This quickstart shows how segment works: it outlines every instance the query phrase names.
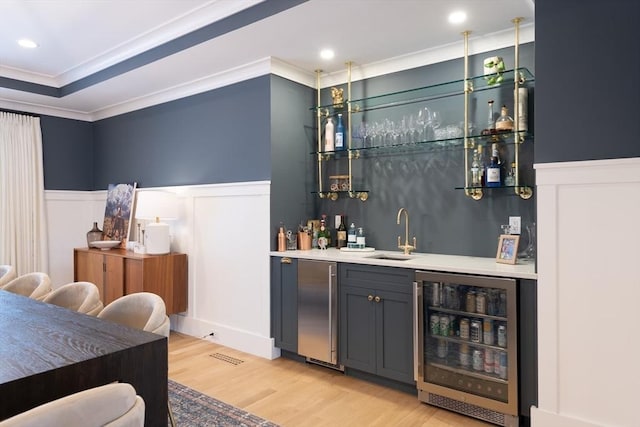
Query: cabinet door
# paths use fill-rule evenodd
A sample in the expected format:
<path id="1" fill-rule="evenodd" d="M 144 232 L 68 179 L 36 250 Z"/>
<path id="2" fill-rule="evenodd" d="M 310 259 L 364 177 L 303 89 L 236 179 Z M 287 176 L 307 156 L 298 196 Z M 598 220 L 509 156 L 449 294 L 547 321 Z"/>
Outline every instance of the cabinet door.
<path id="1" fill-rule="evenodd" d="M 408 383 L 413 383 L 413 354 L 412 295 L 403 293 L 377 290 L 376 295 L 376 338 L 376 364 L 378 375 Z"/>
<path id="2" fill-rule="evenodd" d="M 93 283 L 98 287 L 100 293 L 100 297 L 103 302 L 105 298 L 104 281 L 105 268 L 103 258 L 104 258 L 103 254 L 99 253 L 83 251 L 75 251 L 75 259 L 74 266 L 75 268 L 74 281 L 85 281 Z"/>
<path id="3" fill-rule="evenodd" d="M 116 299 L 124 295 L 124 257 L 104 255 L 104 290 L 103 303 L 105 306 Z"/>
<path id="4" fill-rule="evenodd" d="M 340 289 L 340 342 L 339 353 L 340 363 L 348 367 L 371 373 L 376 373 L 376 332 L 374 291 L 366 288 L 345 285 L 341 285 Z"/>
<path id="5" fill-rule="evenodd" d="M 271 331 L 277 347 L 289 351 L 297 353 L 298 347 L 297 276 L 297 260 L 286 257 L 271 257 Z"/>

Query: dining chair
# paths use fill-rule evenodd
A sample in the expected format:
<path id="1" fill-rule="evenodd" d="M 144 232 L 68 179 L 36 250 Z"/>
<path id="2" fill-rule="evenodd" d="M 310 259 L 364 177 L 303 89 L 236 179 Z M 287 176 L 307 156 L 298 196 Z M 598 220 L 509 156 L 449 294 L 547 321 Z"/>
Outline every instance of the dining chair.
<path id="1" fill-rule="evenodd" d="M 46 273 L 38 272 L 33 272 L 22 275 L 15 278 L 2 287 L 1 289 L 7 291 L 29 297 L 33 299 L 41 300 L 52 290 L 50 277 Z"/>
<path id="2" fill-rule="evenodd" d="M 170 333 L 170 320 L 166 313 L 166 306 L 162 298 L 155 294 L 147 292 L 139 292 L 125 295 L 108 304 L 97 316 L 99 318 L 135 328 L 165 336 L 168 340 Z M 170 403 L 167 399 L 169 419 L 173 427 L 175 423 Z"/>
<path id="3" fill-rule="evenodd" d="M 72 426 L 95 427 L 138 427 L 144 426 L 145 414 L 145 403 L 141 396 L 137 395 L 134 387 L 126 383 L 113 383 L 81 391 L 41 405 L 0 422 L 0 427 L 65 427 Z"/>
<path id="4" fill-rule="evenodd" d="M 100 297 L 99 291 L 96 285 L 90 282 L 84 282 L 74 282 L 66 284 L 52 291 L 44 297 L 43 302 L 59 306 L 81 313 L 87 314 L 91 316 L 96 316 L 101 312 L 104 307 Z"/>
<path id="5" fill-rule="evenodd" d="M 1 288 L 16 277 L 16 273 L 15 268 L 11 265 L 0 265 L 0 288 Z"/>

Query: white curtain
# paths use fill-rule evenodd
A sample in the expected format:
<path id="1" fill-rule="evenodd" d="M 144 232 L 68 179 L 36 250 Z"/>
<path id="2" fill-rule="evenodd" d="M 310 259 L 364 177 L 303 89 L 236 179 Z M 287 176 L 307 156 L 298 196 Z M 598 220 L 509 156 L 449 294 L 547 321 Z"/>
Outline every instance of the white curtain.
<path id="1" fill-rule="evenodd" d="M 0 263 L 13 265 L 19 275 L 38 271 L 48 273 L 48 249 L 44 195 L 42 140 L 40 118 L 4 112 L 0 112 Z"/>

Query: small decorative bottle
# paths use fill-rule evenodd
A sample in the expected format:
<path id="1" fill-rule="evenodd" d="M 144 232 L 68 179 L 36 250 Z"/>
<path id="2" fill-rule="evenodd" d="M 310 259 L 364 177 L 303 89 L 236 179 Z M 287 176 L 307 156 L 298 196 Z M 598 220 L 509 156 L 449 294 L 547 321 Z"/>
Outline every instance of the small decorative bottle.
<path id="1" fill-rule="evenodd" d="M 471 187 L 477 187 L 481 186 L 481 182 L 480 165 L 477 150 L 473 155 L 472 165 L 470 170 L 471 180 Z"/>
<path id="2" fill-rule="evenodd" d="M 325 140 L 324 151 L 333 151 L 334 149 L 334 129 L 333 118 L 329 117 L 325 126 Z"/>
<path id="3" fill-rule="evenodd" d="M 338 114 L 337 125 L 336 123 L 335 140 L 335 151 L 345 150 L 344 132 L 345 132 L 343 123 L 342 114 Z"/>
<path id="4" fill-rule="evenodd" d="M 360 249 L 364 249 L 366 246 L 364 230 L 361 226 L 360 228 L 359 226 L 358 231 L 356 238 L 356 247 Z"/>
<path id="5" fill-rule="evenodd" d="M 102 240 L 102 231 L 98 228 L 97 223 L 98 222 L 93 222 L 93 228 L 89 231 L 88 231 L 86 235 L 88 248 L 89 247 L 91 246 L 91 242 L 95 241 L 99 241 Z"/>
<path id="6" fill-rule="evenodd" d="M 489 132 L 490 131 L 494 129 L 495 129 L 495 123 L 494 118 L 493 107 L 494 101 L 489 99 L 488 104 L 488 119 L 487 124 Z"/>
<path id="7" fill-rule="evenodd" d="M 506 176 L 504 182 L 505 186 L 515 186 L 515 173 L 516 167 L 515 162 L 511 162 L 511 167 Z"/>
<path id="8" fill-rule="evenodd" d="M 496 131 L 513 131 L 514 126 L 514 122 L 513 118 L 508 115 L 508 109 L 504 104 L 501 109 L 501 113 L 500 117 L 496 120 L 495 127 Z"/>

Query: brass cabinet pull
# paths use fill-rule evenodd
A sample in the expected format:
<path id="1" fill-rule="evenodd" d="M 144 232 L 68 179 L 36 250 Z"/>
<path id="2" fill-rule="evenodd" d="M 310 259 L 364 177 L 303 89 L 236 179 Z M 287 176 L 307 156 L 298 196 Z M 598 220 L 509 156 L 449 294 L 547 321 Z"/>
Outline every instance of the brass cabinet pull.
<path id="1" fill-rule="evenodd" d="M 372 301 L 374 299 L 372 295 L 368 295 L 367 299 L 369 300 L 367 301 Z"/>
<path id="2" fill-rule="evenodd" d="M 381 301 L 381 298 L 378 296 L 375 297 L 375 302 L 378 303 Z"/>
<path id="3" fill-rule="evenodd" d="M 281 263 L 284 264 L 291 264 L 292 262 L 291 258 L 287 257 L 283 257 L 281 260 Z"/>

